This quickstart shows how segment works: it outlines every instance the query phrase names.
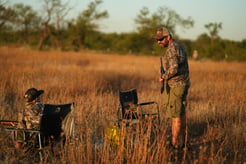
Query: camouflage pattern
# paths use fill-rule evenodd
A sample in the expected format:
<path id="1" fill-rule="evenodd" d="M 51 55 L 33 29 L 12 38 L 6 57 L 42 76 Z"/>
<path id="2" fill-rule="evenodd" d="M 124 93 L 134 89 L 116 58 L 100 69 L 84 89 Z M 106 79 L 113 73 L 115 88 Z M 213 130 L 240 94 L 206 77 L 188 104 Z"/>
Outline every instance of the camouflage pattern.
<path id="1" fill-rule="evenodd" d="M 44 108 L 42 104 L 39 102 L 28 102 L 25 104 L 25 108 L 23 112 L 22 116 L 19 116 L 20 128 L 35 129 L 39 129 L 40 127 L 40 121 L 42 116 L 43 108 Z"/>
<path id="2" fill-rule="evenodd" d="M 165 73 L 163 76 L 163 78 L 168 84 L 171 88 L 181 86 L 190 86 L 189 71 L 188 62 L 188 58 L 185 49 L 182 44 L 174 40 L 172 40 L 172 41 L 169 45 L 164 56 L 164 61 Z"/>
<path id="3" fill-rule="evenodd" d="M 167 29 L 163 27 L 164 28 L 159 28 L 157 31 L 155 38 L 155 39 L 159 40 L 157 39 L 162 39 L 162 38 L 167 36 L 171 34 L 170 33 L 168 30 L 169 29 Z"/>

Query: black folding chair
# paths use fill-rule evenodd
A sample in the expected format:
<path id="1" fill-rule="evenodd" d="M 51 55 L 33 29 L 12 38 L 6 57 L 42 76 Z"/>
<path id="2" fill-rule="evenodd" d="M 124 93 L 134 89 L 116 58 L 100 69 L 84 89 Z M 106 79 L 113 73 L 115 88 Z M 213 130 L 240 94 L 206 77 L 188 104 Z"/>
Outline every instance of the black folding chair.
<path id="1" fill-rule="evenodd" d="M 120 100 L 120 104 L 118 110 L 118 120 L 120 121 L 131 122 L 136 123 L 147 118 L 152 117 L 153 119 L 157 119 L 159 125 L 160 121 L 159 108 L 159 106 L 157 102 L 153 101 L 138 103 L 138 100 L 137 89 L 133 88 L 135 89 L 132 89 L 124 91 L 120 91 L 119 94 Z"/>

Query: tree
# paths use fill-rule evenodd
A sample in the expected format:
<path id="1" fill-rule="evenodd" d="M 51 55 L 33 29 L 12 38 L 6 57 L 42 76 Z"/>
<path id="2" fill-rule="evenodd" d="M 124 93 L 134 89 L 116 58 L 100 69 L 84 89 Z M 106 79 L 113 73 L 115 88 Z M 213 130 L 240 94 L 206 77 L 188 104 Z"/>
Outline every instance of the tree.
<path id="1" fill-rule="evenodd" d="M 12 9 L 16 16 L 15 17 L 13 22 L 13 26 L 15 31 L 20 31 L 21 34 L 23 38 L 24 43 L 26 43 L 28 42 L 29 34 L 33 31 L 38 28 L 40 24 L 39 25 L 40 17 L 38 17 L 37 12 L 34 11 L 31 6 L 25 6 L 22 4 L 15 4 Z"/>
<path id="2" fill-rule="evenodd" d="M 186 19 L 183 18 L 173 10 L 170 9 L 166 7 L 160 7 L 156 12 L 151 15 L 150 14 L 149 10 L 147 7 L 143 7 L 140 11 L 135 20 L 135 21 L 137 25 L 137 29 L 140 34 L 147 33 L 149 37 L 153 36 L 157 28 L 162 27 L 164 27 L 163 26 L 167 28 L 174 34 L 175 34 L 176 26 L 181 26 L 185 28 L 188 28 L 193 27 L 194 22 L 193 21 L 191 18 L 192 17 L 189 17 Z"/>
<path id="3" fill-rule="evenodd" d="M 8 14 L 7 10 L 4 5 L 5 4 L 0 4 L 0 30 L 2 26 L 3 27 L 8 18 Z"/>
<path id="4" fill-rule="evenodd" d="M 219 34 L 218 36 L 219 30 L 223 29 L 222 28 L 222 24 L 221 22 L 219 23 L 209 23 L 204 25 L 205 27 L 209 32 L 211 43 L 212 46 L 213 44 L 213 43 L 215 39 L 219 38 Z"/>
<path id="5" fill-rule="evenodd" d="M 86 40 L 90 39 L 89 38 L 88 36 L 89 32 L 91 34 L 96 31 L 99 27 L 98 21 L 104 18 L 107 18 L 108 16 L 108 12 L 106 11 L 97 11 L 99 10 L 98 8 L 102 2 L 101 0 L 94 0 L 96 1 L 92 2 L 89 4 L 87 9 L 80 13 L 78 17 L 77 18 L 75 25 L 71 24 L 70 27 L 70 31 L 74 31 L 72 41 L 74 45 L 78 46 L 78 48 L 82 47 L 86 44 Z"/>
<path id="6" fill-rule="evenodd" d="M 10 8 L 6 8 L 5 6 L 7 3 L 7 1 L 0 1 L 0 32 L 1 32 L 6 23 L 12 21 L 14 19 L 15 15 L 12 9 Z"/>
<path id="7" fill-rule="evenodd" d="M 57 48 L 61 48 L 62 44 L 62 39 L 61 34 L 62 28 L 65 24 L 65 19 L 71 9 L 68 5 L 69 1 L 68 1 L 64 3 L 63 4 L 61 0 L 43 0 L 44 4 L 43 6 L 44 12 L 42 19 L 42 26 L 40 30 L 40 39 L 38 47 L 40 49 L 42 49 L 43 45 L 48 41 L 55 42 L 53 43 Z"/>

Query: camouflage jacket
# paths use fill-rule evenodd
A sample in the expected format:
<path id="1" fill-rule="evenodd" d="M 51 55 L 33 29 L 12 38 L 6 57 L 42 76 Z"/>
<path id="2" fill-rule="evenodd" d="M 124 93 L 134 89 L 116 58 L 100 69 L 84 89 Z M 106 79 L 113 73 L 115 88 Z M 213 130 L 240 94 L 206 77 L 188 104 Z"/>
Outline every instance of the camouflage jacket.
<path id="1" fill-rule="evenodd" d="M 32 103 L 27 102 L 25 105 L 25 108 L 23 112 L 22 118 L 19 118 L 19 122 L 22 122 L 24 127 L 21 128 L 33 129 L 37 129 L 41 128 L 39 127 L 43 111 L 43 106 L 40 102 Z"/>
<path id="2" fill-rule="evenodd" d="M 163 61 L 165 69 L 165 73 L 163 77 L 163 79 L 167 81 L 168 85 L 171 87 L 183 86 L 190 85 L 189 73 L 188 58 L 185 49 L 182 44 L 178 42 L 173 40 L 169 45 L 164 56 L 164 61 Z"/>

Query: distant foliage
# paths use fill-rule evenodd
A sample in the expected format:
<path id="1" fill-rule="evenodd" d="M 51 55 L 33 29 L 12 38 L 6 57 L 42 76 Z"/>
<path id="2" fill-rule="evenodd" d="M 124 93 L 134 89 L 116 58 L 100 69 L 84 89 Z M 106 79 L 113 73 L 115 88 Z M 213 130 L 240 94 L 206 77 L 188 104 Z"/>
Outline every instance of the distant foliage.
<path id="1" fill-rule="evenodd" d="M 228 40 L 224 40 L 219 38 L 215 39 L 214 40 L 212 46 L 211 44 L 209 36 L 206 34 L 201 34 L 197 39 L 197 40 L 192 43 L 192 47 L 197 50 L 198 50 L 200 59 L 210 59 L 220 61 L 220 60 L 231 61 L 246 61 L 246 57 L 245 40 L 244 40 L 240 42 Z"/>
<path id="2" fill-rule="evenodd" d="M 192 57 L 195 51 L 197 56 L 195 60 L 204 60 L 208 59 L 218 61 L 222 60 L 229 61 L 246 61 L 246 38 L 240 42 L 238 41 L 225 40 L 219 37 L 219 32 L 222 28 L 222 23 L 215 22 L 204 25 L 209 34 L 204 33 L 198 36 L 196 40 L 184 40 L 178 37 L 175 33 L 177 25 L 183 28 L 189 28 L 193 27 L 194 22 L 191 17 L 184 18 L 173 10 L 166 7 L 160 7 L 157 11 L 153 13 L 146 7 L 141 9 L 134 20 L 136 25 L 136 31 L 125 33 L 103 33 L 98 30 L 100 26 L 99 21 L 109 17 L 107 10 L 101 10 L 100 5 L 104 2 L 100 0 L 95 0 L 90 3 L 85 10 L 80 12 L 78 16 L 71 20 L 65 18 L 72 9 L 68 6 L 69 2 L 63 3 L 59 0 L 53 0 L 51 1 L 44 1 L 44 13 L 39 13 L 33 10 L 31 6 L 26 6 L 22 4 L 15 4 L 7 8 L 7 3 L 0 3 L 0 45 L 25 45 L 35 49 L 44 50 L 56 49 L 64 51 L 78 51 L 84 49 L 88 49 L 104 51 L 108 53 L 113 53 L 141 55 L 161 56 L 164 52 L 159 46 L 153 37 L 158 27 L 165 26 L 171 31 L 175 39 L 180 40 L 184 45 L 187 51 L 189 57 Z"/>

